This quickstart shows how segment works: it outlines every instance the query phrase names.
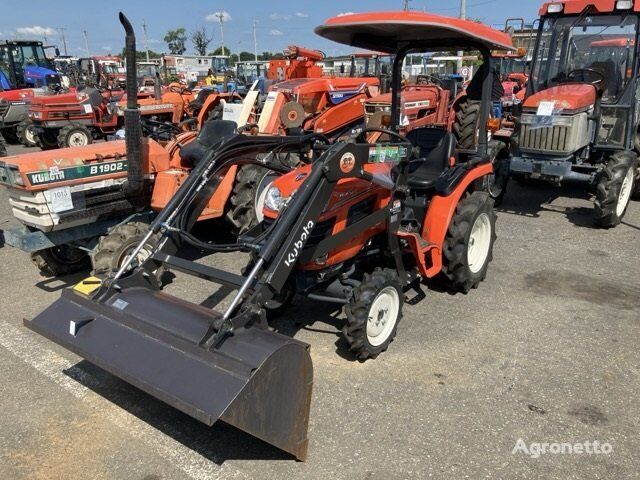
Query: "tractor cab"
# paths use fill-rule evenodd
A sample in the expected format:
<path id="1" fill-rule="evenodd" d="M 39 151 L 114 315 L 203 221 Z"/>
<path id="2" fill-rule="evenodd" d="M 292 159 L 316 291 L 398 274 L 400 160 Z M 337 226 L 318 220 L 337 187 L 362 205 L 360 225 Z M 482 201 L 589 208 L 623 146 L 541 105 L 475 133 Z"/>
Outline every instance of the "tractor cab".
<path id="1" fill-rule="evenodd" d="M 46 57 L 44 48 L 41 42 L 25 41 L 7 41 L 0 44 L 0 90 L 7 90 L 29 88 L 49 87 L 56 89 L 60 87 L 61 81 L 60 75 L 56 72 L 52 62 Z"/>
<path id="2" fill-rule="evenodd" d="M 511 163 L 511 174 L 517 178 L 544 180 L 557 185 L 567 181 L 590 183 L 599 192 L 595 201 L 595 222 L 601 226 L 610 227 L 619 223 L 630 198 L 637 161 L 634 149 L 638 144 L 638 101 L 636 93 L 638 85 L 637 47 L 640 0 L 620 0 L 605 2 L 590 0 L 568 0 L 545 3 L 540 10 L 540 25 L 533 57 L 530 76 L 520 118 L 521 129 L 516 135 L 517 152 Z"/>

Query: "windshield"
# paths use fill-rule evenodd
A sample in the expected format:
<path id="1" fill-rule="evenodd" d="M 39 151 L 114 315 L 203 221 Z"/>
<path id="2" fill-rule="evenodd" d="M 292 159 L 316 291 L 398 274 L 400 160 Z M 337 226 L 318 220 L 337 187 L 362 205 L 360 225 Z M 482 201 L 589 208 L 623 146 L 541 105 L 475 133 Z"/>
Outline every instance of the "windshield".
<path id="1" fill-rule="evenodd" d="M 118 72 L 118 68 L 116 65 L 110 64 L 105 64 L 101 67 L 103 68 L 103 72 L 109 74 L 117 74 Z"/>
<path id="2" fill-rule="evenodd" d="M 154 65 L 138 65 L 137 68 L 137 73 L 138 77 L 155 77 L 156 72 L 158 68 Z"/>
<path id="3" fill-rule="evenodd" d="M 632 47 L 635 42 L 637 23 L 637 17 L 630 15 L 611 15 L 603 16 L 583 14 L 579 16 L 548 17 L 543 20 L 537 53 L 534 63 L 531 82 L 534 92 L 565 82 L 582 82 L 598 84 L 603 93 L 603 101 L 613 101 L 621 94 L 632 74 L 634 51 Z"/>
<path id="4" fill-rule="evenodd" d="M 496 60 L 498 70 L 500 74 L 506 78 L 509 74 L 514 73 L 525 73 L 526 69 L 526 58 L 503 57 Z"/>

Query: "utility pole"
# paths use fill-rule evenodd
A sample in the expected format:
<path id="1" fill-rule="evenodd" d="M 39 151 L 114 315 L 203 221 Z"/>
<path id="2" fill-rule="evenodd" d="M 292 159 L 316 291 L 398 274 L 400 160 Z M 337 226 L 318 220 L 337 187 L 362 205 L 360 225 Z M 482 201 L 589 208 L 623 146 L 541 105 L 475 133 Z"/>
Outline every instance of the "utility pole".
<path id="1" fill-rule="evenodd" d="M 148 37 L 147 32 L 147 25 L 145 21 L 143 19 L 142 28 L 143 26 L 144 38 L 144 45 L 146 53 L 146 59 L 147 63 L 150 61 L 149 56 Z"/>
<path id="2" fill-rule="evenodd" d="M 464 20 L 466 19 L 466 0 L 460 0 L 460 18 Z M 464 53 L 463 51 L 459 51 L 458 54 L 459 58 L 458 63 L 458 72 L 456 73 L 460 73 L 461 69 L 462 69 L 463 63 L 462 57 Z"/>
<path id="3" fill-rule="evenodd" d="M 67 48 L 65 33 L 63 32 L 67 29 L 64 27 L 59 27 L 58 29 L 60 32 L 63 44 L 64 54 L 66 56 L 68 55 Z"/>
<path id="4" fill-rule="evenodd" d="M 410 9 L 409 5 L 411 0 L 404 0 L 404 8 L 403 6 L 404 11 L 409 11 Z"/>
<path id="5" fill-rule="evenodd" d="M 88 35 L 86 30 L 83 30 L 82 32 L 83 34 L 85 46 L 85 49 L 87 53 L 87 57 L 91 57 L 88 41 Z"/>
<path id="6" fill-rule="evenodd" d="M 256 33 L 257 26 L 257 22 L 254 18 L 253 25 L 253 30 L 254 50 L 254 59 L 257 63 L 258 59 L 257 36 L 257 31 Z"/>
<path id="7" fill-rule="evenodd" d="M 224 33 L 223 24 L 225 15 L 224 12 L 218 12 L 214 15 L 219 19 L 220 25 L 221 45 L 221 52 L 223 56 L 225 54 L 224 39 Z"/>

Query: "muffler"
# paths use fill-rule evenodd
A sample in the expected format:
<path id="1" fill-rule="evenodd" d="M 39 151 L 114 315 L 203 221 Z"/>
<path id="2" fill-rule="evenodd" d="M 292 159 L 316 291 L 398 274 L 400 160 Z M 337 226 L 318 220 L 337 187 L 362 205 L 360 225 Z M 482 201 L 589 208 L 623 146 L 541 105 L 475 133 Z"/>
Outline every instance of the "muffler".
<path id="1" fill-rule="evenodd" d="M 219 314 L 203 307 L 145 287 L 129 287 L 103 301 L 97 301 L 73 289 L 63 290 L 62 297 L 33 319 L 24 321 L 25 326 L 177 409 L 210 426 L 220 419 L 293 455 L 303 461 L 307 452 L 307 432 L 313 380 L 313 371 L 308 344 L 256 326 L 238 329 L 218 345 L 209 348 L 200 344 L 211 326 L 220 318 Z"/>

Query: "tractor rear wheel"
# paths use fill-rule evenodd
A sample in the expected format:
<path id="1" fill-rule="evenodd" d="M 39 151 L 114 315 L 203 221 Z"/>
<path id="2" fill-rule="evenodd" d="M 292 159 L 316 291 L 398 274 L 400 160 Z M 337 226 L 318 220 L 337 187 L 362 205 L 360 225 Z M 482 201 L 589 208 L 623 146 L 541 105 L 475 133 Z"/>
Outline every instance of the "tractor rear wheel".
<path id="1" fill-rule="evenodd" d="M 267 188 L 263 181 L 272 172 L 268 169 L 255 165 L 245 165 L 238 169 L 238 170 L 226 217 L 231 224 L 235 233 L 241 234 L 247 231 L 257 224 L 262 216 L 262 212 L 256 212 L 259 202 L 259 190 Z"/>
<path id="2" fill-rule="evenodd" d="M 637 159 L 625 154 L 613 154 L 610 158 L 602 172 L 596 188 L 596 197 L 594 203 L 594 218 L 597 225 L 606 228 L 614 227 L 620 223 L 628 207 L 634 187 L 635 171 L 637 164 Z"/>
<path id="3" fill-rule="evenodd" d="M 58 148 L 57 135 L 57 131 L 55 130 L 47 129 L 43 132 L 41 132 L 36 135 L 36 139 L 37 145 L 43 150 L 50 150 Z"/>
<path id="4" fill-rule="evenodd" d="M 83 125 L 75 124 L 65 126 L 61 129 L 57 137 L 57 143 L 60 148 L 75 147 L 79 147 L 86 146 L 92 143 L 93 139 L 91 131 Z"/>
<path id="5" fill-rule="evenodd" d="M 36 131 L 32 121 L 33 120 L 27 119 L 19 123 L 16 130 L 17 135 L 19 139 L 20 143 L 27 147 L 36 147 L 38 144 L 38 140 Z"/>
<path id="6" fill-rule="evenodd" d="M 458 292 L 467 293 L 485 279 L 488 265 L 492 259 L 493 246 L 496 238 L 495 227 L 496 217 L 493 207 L 493 201 L 488 193 L 477 191 L 472 193 L 467 193 L 459 202 L 448 229 L 443 247 L 443 268 L 442 272 L 445 282 L 450 289 Z"/>
<path id="7" fill-rule="evenodd" d="M 66 245 L 63 245 L 38 251 L 31 254 L 32 260 L 43 276 L 52 277 L 73 273 L 88 269 L 90 265 L 89 257 L 86 251 Z"/>
<path id="8" fill-rule="evenodd" d="M 481 102 L 467 99 L 465 99 L 456 106 L 455 113 L 455 117 L 453 127 L 453 132 L 456 137 L 458 148 L 465 150 L 473 150 L 477 147 L 479 130 L 478 122 L 480 113 Z"/>
<path id="9" fill-rule="evenodd" d="M 92 273 L 107 275 L 113 272 L 117 272 L 149 231 L 149 224 L 142 222 L 131 222 L 114 227 L 107 235 L 100 238 L 98 245 L 91 254 Z M 149 240 L 133 261 L 130 270 L 144 263 L 149 257 L 160 239 L 160 234 L 155 234 Z M 165 270 L 161 263 L 157 263 L 152 272 L 160 282 Z"/>
<path id="10" fill-rule="evenodd" d="M 360 360 L 374 358 L 387 349 L 397 333 L 397 327 L 402 315 L 402 308 L 404 301 L 404 295 L 398 273 L 394 270 L 376 268 L 372 274 L 365 274 L 362 282 L 354 291 L 352 296 L 345 308 L 347 319 L 346 324 L 342 331 L 351 351 Z"/>

